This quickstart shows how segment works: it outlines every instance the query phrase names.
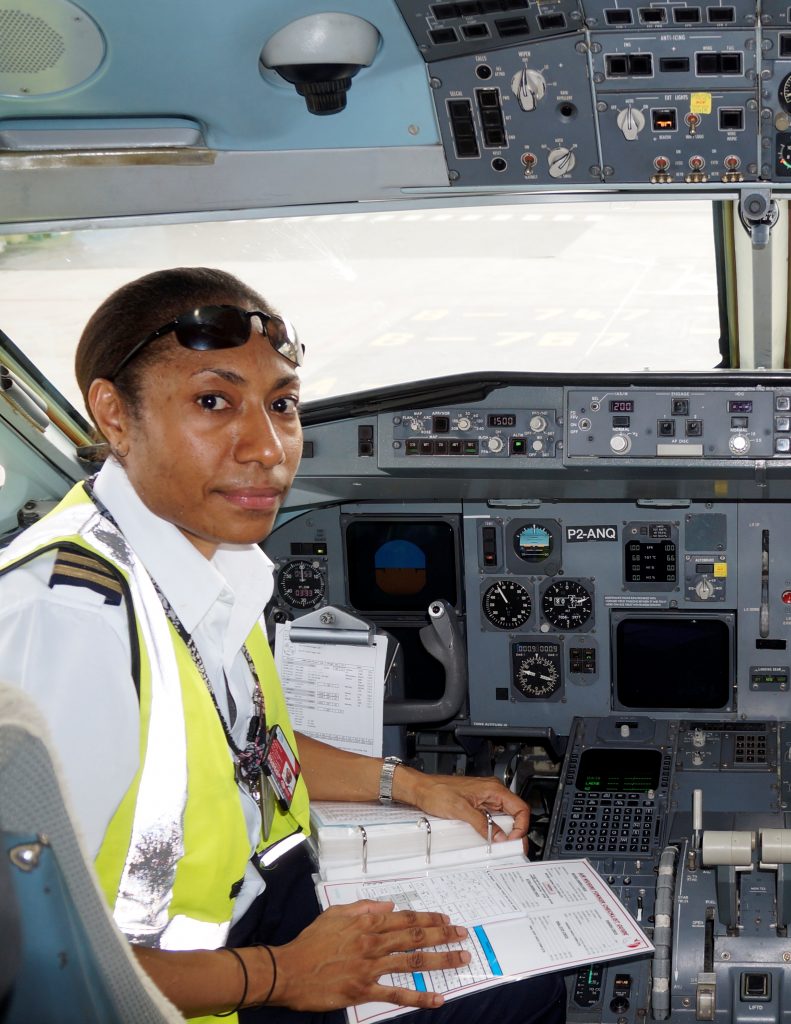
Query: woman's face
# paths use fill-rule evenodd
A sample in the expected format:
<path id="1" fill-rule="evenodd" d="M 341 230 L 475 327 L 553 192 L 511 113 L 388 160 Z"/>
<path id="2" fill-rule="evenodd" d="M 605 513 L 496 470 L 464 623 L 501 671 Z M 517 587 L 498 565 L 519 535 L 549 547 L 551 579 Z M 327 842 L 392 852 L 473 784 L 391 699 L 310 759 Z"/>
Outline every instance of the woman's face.
<path id="1" fill-rule="evenodd" d="M 128 452 L 122 462 L 137 493 L 151 511 L 174 524 L 208 558 L 220 543 L 246 544 L 259 542 L 270 533 L 279 509 L 296 473 L 302 451 L 302 432 L 298 414 L 299 382 L 293 365 L 274 351 L 267 339 L 255 330 L 247 343 L 237 348 L 200 353 L 181 347 L 171 335 L 164 344 L 162 354 L 142 368 L 139 407 L 131 412 L 110 382 L 94 381 L 89 395 L 98 424 L 114 448 Z"/>

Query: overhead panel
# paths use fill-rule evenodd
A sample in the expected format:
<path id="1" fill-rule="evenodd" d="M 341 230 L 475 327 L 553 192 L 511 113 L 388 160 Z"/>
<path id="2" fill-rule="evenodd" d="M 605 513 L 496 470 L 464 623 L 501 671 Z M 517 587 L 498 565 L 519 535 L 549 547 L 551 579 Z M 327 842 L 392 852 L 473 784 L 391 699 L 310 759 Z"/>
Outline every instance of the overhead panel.
<path id="1" fill-rule="evenodd" d="M 398 0 L 403 16 L 427 62 L 452 185 L 643 186 L 660 190 L 667 185 L 720 187 L 763 180 L 782 182 L 791 179 L 791 33 L 787 7 L 764 5 L 761 19 L 750 0 L 654 2 L 647 0 L 582 0 L 578 3 L 535 3 L 531 0 L 471 0 L 455 3 L 427 3 L 423 0 Z"/>

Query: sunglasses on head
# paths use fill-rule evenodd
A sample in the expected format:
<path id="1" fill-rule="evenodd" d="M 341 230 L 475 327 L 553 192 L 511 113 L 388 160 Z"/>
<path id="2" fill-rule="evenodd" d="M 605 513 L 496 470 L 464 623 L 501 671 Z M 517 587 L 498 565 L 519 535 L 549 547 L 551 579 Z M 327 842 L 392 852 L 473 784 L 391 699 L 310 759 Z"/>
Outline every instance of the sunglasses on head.
<path id="1" fill-rule="evenodd" d="M 304 347 L 299 341 L 292 325 L 278 316 L 256 310 L 250 311 L 231 305 L 218 305 L 201 307 L 177 317 L 146 336 L 125 355 L 109 379 L 113 379 L 150 343 L 172 332 L 181 346 L 196 351 L 211 351 L 239 347 L 245 344 L 251 336 L 253 318 L 259 318 L 262 333 L 276 352 L 294 365 L 301 366 L 304 358 Z"/>

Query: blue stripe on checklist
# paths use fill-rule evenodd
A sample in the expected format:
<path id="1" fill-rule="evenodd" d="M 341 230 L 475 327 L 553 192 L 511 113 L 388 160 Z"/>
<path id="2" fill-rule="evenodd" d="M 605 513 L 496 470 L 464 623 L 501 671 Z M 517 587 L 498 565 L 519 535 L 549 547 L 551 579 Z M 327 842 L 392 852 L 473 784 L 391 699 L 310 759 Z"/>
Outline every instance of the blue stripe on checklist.
<path id="1" fill-rule="evenodd" d="M 493 975 L 503 975 L 503 971 L 499 963 L 483 926 L 475 926 L 474 931 L 479 941 Z"/>
<path id="2" fill-rule="evenodd" d="M 424 976 L 422 973 L 413 972 L 413 978 L 415 985 L 417 991 L 422 992 L 426 992 L 427 988 Z"/>

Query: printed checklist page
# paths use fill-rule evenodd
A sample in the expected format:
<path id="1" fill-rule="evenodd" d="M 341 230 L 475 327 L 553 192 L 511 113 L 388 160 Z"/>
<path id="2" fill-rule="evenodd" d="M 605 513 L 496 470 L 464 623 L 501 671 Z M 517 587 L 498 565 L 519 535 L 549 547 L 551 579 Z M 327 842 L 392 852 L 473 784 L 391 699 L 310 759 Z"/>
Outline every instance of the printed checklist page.
<path id="1" fill-rule="evenodd" d="M 448 913 L 452 923 L 466 926 L 470 935 L 453 948 L 467 949 L 471 955 L 470 963 L 455 970 L 393 974 L 382 978 L 382 983 L 408 988 L 441 992 L 451 999 L 487 987 L 555 970 L 567 970 L 583 964 L 651 952 L 653 947 L 633 919 L 587 861 L 526 862 L 521 859 L 454 869 L 416 872 L 393 878 L 317 883 L 317 891 L 323 907 L 363 899 L 393 900 L 397 908 Z M 405 1008 L 373 1003 L 350 1008 L 347 1013 L 350 1024 L 371 1024 L 409 1011 Z"/>

